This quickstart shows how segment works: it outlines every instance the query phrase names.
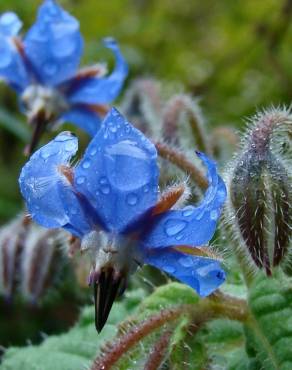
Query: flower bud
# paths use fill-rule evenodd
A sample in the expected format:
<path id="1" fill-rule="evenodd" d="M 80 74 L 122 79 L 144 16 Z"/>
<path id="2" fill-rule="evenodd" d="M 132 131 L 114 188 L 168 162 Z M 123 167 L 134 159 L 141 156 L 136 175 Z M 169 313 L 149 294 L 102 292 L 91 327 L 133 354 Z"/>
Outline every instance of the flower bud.
<path id="1" fill-rule="evenodd" d="M 30 219 L 22 215 L 0 229 L 0 294 L 9 300 L 13 298 L 17 289 L 27 301 L 35 303 L 46 290 L 48 286 L 52 281 L 56 267 L 55 258 L 60 238 L 60 233 L 54 230 L 49 231 L 32 223 Z"/>
<path id="2" fill-rule="evenodd" d="M 19 217 L 8 224 L 3 226 L 0 230 L 0 295 L 2 295 L 8 299 L 11 299 L 15 289 L 16 285 L 17 273 L 19 262 L 19 258 L 22 252 L 27 234 L 28 226 L 28 222 L 23 217 Z"/>
<path id="3" fill-rule="evenodd" d="M 57 248 L 59 244 L 58 236 L 58 232 L 54 230 L 47 231 L 47 230 L 33 224 L 29 232 L 23 251 L 20 265 L 21 283 L 21 293 L 28 302 L 35 303 L 40 297 L 40 296 L 46 292 L 46 288 L 52 283 L 56 265 L 56 260 Z"/>
<path id="4" fill-rule="evenodd" d="M 255 116 L 255 122 L 244 140 L 242 152 L 236 156 L 228 173 L 229 177 L 228 185 L 229 191 L 228 207 L 225 213 L 226 220 L 232 230 L 238 244 L 245 247 L 257 267 L 264 268 L 267 274 L 271 275 L 273 267 L 279 264 L 287 252 L 290 240 L 290 230 L 292 222 L 292 214 L 289 205 L 291 201 L 291 176 L 288 165 L 280 149 L 283 137 L 276 137 L 275 134 L 291 130 L 292 118 L 289 111 L 273 109 Z"/>

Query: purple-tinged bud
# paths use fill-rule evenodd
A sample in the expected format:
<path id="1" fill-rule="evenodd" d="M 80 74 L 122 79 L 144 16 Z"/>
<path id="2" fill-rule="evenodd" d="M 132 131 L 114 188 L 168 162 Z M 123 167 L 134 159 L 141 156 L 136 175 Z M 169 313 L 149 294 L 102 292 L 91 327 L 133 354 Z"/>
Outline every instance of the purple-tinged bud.
<path id="1" fill-rule="evenodd" d="M 60 243 L 60 232 L 55 231 L 49 231 L 32 223 L 30 219 L 26 216 L 20 216 L 0 229 L 0 294 L 9 300 L 13 298 L 17 290 L 18 290 L 25 300 L 35 303 L 46 290 L 48 286 L 52 281 L 57 266 L 55 257 L 57 254 L 57 247 Z"/>
<path id="2" fill-rule="evenodd" d="M 229 191 L 229 196 L 227 208 L 225 212 L 225 219 L 233 233 L 238 245 L 248 251 L 257 268 L 264 268 L 268 276 L 272 274 L 272 267 L 280 263 L 287 252 L 290 241 L 290 233 L 292 222 L 292 213 L 289 204 L 292 200 L 291 183 L 291 175 L 287 159 L 281 150 L 283 142 L 287 137 L 292 128 L 292 117 L 289 110 L 272 109 L 254 116 L 253 125 L 243 141 L 242 151 L 236 156 L 229 170 L 227 184 Z"/>
<path id="3" fill-rule="evenodd" d="M 30 228 L 22 254 L 20 270 L 21 276 L 21 292 L 25 299 L 34 304 L 46 290 L 52 282 L 52 277 L 54 274 L 55 262 L 55 258 L 57 254 L 59 243 L 58 231 L 52 230 L 48 231 L 35 225 Z"/>
<path id="4" fill-rule="evenodd" d="M 8 299 L 11 299 L 16 287 L 19 263 L 20 257 L 23 250 L 29 226 L 29 222 L 26 218 L 20 217 L 4 226 L 0 230 L 0 295 L 2 295 Z"/>

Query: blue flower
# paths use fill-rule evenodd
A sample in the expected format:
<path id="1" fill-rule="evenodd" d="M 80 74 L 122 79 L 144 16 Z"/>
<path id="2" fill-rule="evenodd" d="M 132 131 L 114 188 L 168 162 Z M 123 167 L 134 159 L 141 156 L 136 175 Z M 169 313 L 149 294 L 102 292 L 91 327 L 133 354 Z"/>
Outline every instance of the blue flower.
<path id="1" fill-rule="evenodd" d="M 225 279 L 225 275 L 216 259 L 204 256 L 204 246 L 214 234 L 221 209 L 226 197 L 226 188 L 221 178 L 217 173 L 215 163 L 202 153 L 197 153 L 207 168 L 209 186 L 203 199 L 197 207 L 191 205 L 181 209 L 171 209 L 183 192 L 182 187 L 172 188 L 159 197 L 157 154 L 155 146 L 139 131 L 128 123 L 114 107 L 105 118 L 99 131 L 91 141 L 81 161 L 74 167 L 70 167 L 70 161 L 77 151 L 77 138 L 68 132 L 61 133 L 56 138 L 33 154 L 28 163 L 23 167 L 19 181 L 21 191 L 33 220 L 47 228 L 63 228 L 81 240 L 81 250 L 90 252 L 92 260 L 92 269 L 89 280 L 94 287 L 97 307 L 96 322 L 97 329 L 101 330 L 106 320 L 115 296 L 124 289 L 128 276 L 136 270 L 138 265 L 147 264 L 154 266 L 166 272 L 195 289 L 200 296 L 206 296 L 213 292 Z"/>
<path id="2" fill-rule="evenodd" d="M 97 65 L 79 70 L 78 69 L 83 51 L 83 40 L 79 30 L 79 22 L 64 10 L 53 0 L 45 0 L 39 9 L 37 20 L 22 40 L 18 36 L 22 24 L 17 15 L 11 12 L 4 13 L 0 18 L 0 78 L 5 80 L 19 95 L 21 104 L 31 121 L 36 121 L 40 113 L 41 119 L 51 122 L 67 120 L 71 121 L 93 136 L 100 127 L 100 111 L 104 110 L 103 105 L 111 102 L 118 96 L 128 72 L 128 67 L 120 51 L 118 44 L 111 38 L 104 39 L 104 45 L 114 53 L 116 60 L 116 65 L 112 73 L 105 77 L 105 68 Z"/>

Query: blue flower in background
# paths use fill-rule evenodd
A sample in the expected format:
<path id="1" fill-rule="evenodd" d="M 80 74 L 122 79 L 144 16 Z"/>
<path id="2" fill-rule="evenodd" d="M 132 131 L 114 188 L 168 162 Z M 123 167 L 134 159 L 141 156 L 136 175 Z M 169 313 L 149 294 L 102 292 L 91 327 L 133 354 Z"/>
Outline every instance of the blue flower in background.
<path id="1" fill-rule="evenodd" d="M 82 159 L 75 168 L 70 166 L 70 161 L 77 151 L 78 145 L 77 138 L 68 132 L 61 133 L 52 141 L 34 153 L 22 170 L 19 181 L 22 194 L 26 201 L 27 207 L 34 221 L 47 228 L 63 228 L 81 240 L 81 249 L 90 253 L 93 263 L 89 279 L 95 290 L 96 314 L 96 327 L 99 332 L 105 323 L 115 298 L 125 287 L 129 274 L 133 273 L 139 265 L 148 264 L 156 267 L 166 272 L 195 289 L 200 296 L 206 296 L 213 292 L 225 279 L 225 274 L 217 260 L 198 253 L 214 234 L 221 209 L 226 197 L 226 188 L 216 169 L 216 164 L 202 153 L 197 153 L 207 168 L 209 186 L 203 199 L 197 207 L 189 206 L 182 209 L 171 209 L 182 193 L 179 188 L 173 188 L 159 197 L 157 154 L 155 146 L 139 131 L 129 124 L 114 107 L 104 119 L 100 129 L 89 145 Z"/>
<path id="2" fill-rule="evenodd" d="M 104 45 L 114 53 L 116 60 L 116 65 L 112 73 L 106 76 L 104 67 L 100 64 L 77 71 L 83 51 L 83 40 L 79 30 L 79 24 L 77 20 L 65 11 L 53 0 L 45 0 L 39 9 L 37 20 L 23 39 L 17 38 L 22 25 L 17 15 L 11 12 L 4 13 L 0 18 L 0 78 L 5 80 L 17 93 L 20 98 L 21 106 L 25 109 L 31 123 L 37 126 L 44 123 L 60 121 L 71 121 L 93 136 L 100 127 L 100 114 L 105 112 L 104 104 L 110 103 L 118 96 L 128 72 L 128 67 L 120 51 L 118 44 L 111 38 L 104 39 Z M 39 137 L 44 127 L 35 127 L 35 135 Z"/>

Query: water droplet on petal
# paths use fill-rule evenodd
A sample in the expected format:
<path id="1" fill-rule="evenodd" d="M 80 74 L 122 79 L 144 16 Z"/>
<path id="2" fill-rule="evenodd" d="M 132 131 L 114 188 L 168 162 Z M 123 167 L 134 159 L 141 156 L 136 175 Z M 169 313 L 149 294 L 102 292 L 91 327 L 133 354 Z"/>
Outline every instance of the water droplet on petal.
<path id="1" fill-rule="evenodd" d="M 105 177 L 101 177 L 99 181 L 100 184 L 107 184 L 108 182 L 107 178 Z"/>
<path id="2" fill-rule="evenodd" d="M 68 37 L 66 34 L 64 37 L 60 38 L 54 40 L 54 46 L 52 49 L 52 51 L 55 57 L 58 58 L 63 59 L 61 58 L 66 58 L 73 54 L 76 48 L 76 42 L 74 36 Z"/>
<path id="3" fill-rule="evenodd" d="M 65 150 L 69 152 L 75 151 L 76 149 L 76 144 L 74 140 L 67 140 L 67 142 L 65 144 Z"/>
<path id="4" fill-rule="evenodd" d="M 88 169 L 90 167 L 91 163 L 89 160 L 85 160 L 82 165 L 82 166 L 84 169 Z"/>
<path id="5" fill-rule="evenodd" d="M 90 150 L 89 154 L 92 156 L 94 156 L 97 152 L 97 148 L 96 147 L 92 147 Z"/>
<path id="6" fill-rule="evenodd" d="M 194 208 L 191 206 L 187 206 L 189 207 L 185 207 L 183 211 L 183 216 L 186 217 L 187 217 L 193 214 L 194 212 Z"/>
<path id="7" fill-rule="evenodd" d="M 113 133 L 117 132 L 118 127 L 112 124 L 111 124 L 109 128 L 109 130 Z"/>
<path id="8" fill-rule="evenodd" d="M 44 63 L 42 67 L 45 74 L 49 76 L 52 76 L 57 73 L 58 69 L 58 65 L 52 61 L 48 61 Z"/>
<path id="9" fill-rule="evenodd" d="M 179 258 L 179 261 L 178 262 L 184 267 L 192 267 L 193 265 L 193 260 L 190 256 L 187 256 Z"/>
<path id="10" fill-rule="evenodd" d="M 153 176 L 153 165 L 146 150 L 138 147 L 137 143 L 130 140 L 123 140 L 106 148 L 105 164 L 109 180 L 114 187 L 124 191 L 133 191 L 147 185 Z M 137 171 L 144 175 L 136 176 Z M 115 172 L 115 176 L 111 175 Z"/>
<path id="11" fill-rule="evenodd" d="M 106 195 L 109 194 L 111 189 L 109 185 L 102 185 L 101 188 L 101 192 Z"/>
<path id="12" fill-rule="evenodd" d="M 203 211 L 199 213 L 196 217 L 196 220 L 201 220 L 205 212 L 204 213 L 204 209 Z"/>
<path id="13" fill-rule="evenodd" d="M 187 225 L 187 222 L 179 219 L 170 219 L 172 220 L 168 220 L 165 224 L 165 231 L 168 236 L 174 236 L 176 235 L 183 230 L 184 230 Z"/>
<path id="14" fill-rule="evenodd" d="M 138 201 L 138 196 L 135 194 L 129 194 L 126 199 L 127 203 L 132 206 L 136 205 Z"/>
<path id="15" fill-rule="evenodd" d="M 164 271 L 168 273 L 174 273 L 176 270 L 174 266 L 170 265 L 164 265 L 163 268 Z"/>
<path id="16" fill-rule="evenodd" d="M 43 149 L 42 147 L 41 154 L 40 152 L 42 158 L 46 160 L 47 159 L 51 156 L 52 152 L 49 148 L 44 147 Z"/>
<path id="17" fill-rule="evenodd" d="M 85 181 L 85 177 L 83 176 L 81 176 L 77 178 L 76 183 L 79 185 L 83 184 Z"/>
<path id="18" fill-rule="evenodd" d="M 210 216 L 211 220 L 212 220 L 216 221 L 217 220 L 219 215 L 217 210 L 213 210 L 210 212 Z"/>
<path id="19" fill-rule="evenodd" d="M 225 196 L 225 191 L 219 190 L 217 193 L 218 200 L 220 201 L 224 201 L 226 194 Z"/>

